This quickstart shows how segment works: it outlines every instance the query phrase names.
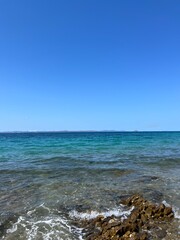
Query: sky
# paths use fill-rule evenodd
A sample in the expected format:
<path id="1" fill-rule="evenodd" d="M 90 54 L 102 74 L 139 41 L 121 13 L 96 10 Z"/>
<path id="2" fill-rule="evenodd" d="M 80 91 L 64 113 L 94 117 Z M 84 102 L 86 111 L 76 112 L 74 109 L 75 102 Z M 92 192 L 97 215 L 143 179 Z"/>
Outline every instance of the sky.
<path id="1" fill-rule="evenodd" d="M 124 130 L 131 131 L 135 130 L 148 131 L 180 130 L 180 0 L 174 0 L 110 0 L 18 0 L 0 0 L 0 131 L 25 131 L 30 130 L 34 131 L 81 130 Z"/>

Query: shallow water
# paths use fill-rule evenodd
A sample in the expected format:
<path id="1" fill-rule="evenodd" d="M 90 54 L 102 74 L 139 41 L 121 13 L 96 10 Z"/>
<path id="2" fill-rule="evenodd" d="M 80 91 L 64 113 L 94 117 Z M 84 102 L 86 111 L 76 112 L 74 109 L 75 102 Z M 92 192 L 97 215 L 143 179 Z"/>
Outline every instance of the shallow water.
<path id="1" fill-rule="evenodd" d="M 1 222 L 3 226 L 0 231 L 2 239 L 63 239 L 82 239 L 81 229 L 76 228 L 73 224 L 78 215 L 82 217 L 89 216 L 93 216 L 99 213 L 107 214 L 113 212 L 118 215 L 122 215 L 126 213 L 127 209 L 120 208 L 119 203 L 121 196 L 135 193 L 139 193 L 150 200 L 157 202 L 165 201 L 173 206 L 176 213 L 177 218 L 171 227 L 174 230 L 168 239 L 173 239 L 173 234 L 178 234 L 180 199 L 180 132 L 142 132 L 96 133 L 0 133 L 0 204 Z"/>

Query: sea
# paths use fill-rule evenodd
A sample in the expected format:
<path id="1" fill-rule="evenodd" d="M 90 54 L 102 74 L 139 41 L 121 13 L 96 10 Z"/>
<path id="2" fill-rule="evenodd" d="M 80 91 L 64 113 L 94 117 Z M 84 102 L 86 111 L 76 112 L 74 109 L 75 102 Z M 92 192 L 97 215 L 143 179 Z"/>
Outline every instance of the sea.
<path id="1" fill-rule="evenodd" d="M 120 205 L 120 199 L 125 196 L 129 196 L 136 193 L 140 194 L 147 199 L 157 203 L 163 203 L 172 206 L 176 218 L 170 225 L 166 239 L 176 240 L 180 238 L 180 136 L 180 132 L 29 132 L 25 133 L 0 133 L 0 239 L 11 240 L 73 240 L 84 239 L 83 230 L 77 225 L 80 220 L 94 218 L 100 214 L 106 216 L 116 215 L 126 219 L 131 210 Z"/>

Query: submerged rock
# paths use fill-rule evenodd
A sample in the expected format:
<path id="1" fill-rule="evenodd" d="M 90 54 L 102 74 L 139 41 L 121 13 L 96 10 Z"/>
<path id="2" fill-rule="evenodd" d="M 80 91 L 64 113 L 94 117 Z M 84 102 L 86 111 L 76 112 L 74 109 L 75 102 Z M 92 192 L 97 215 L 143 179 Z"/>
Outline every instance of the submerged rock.
<path id="1" fill-rule="evenodd" d="M 12 224 L 16 222 L 18 218 L 18 215 L 17 215 L 13 213 L 7 213 L 3 215 L 0 215 L 0 237 L 2 237 L 6 232 L 6 230 L 12 226 Z"/>
<path id="2" fill-rule="evenodd" d="M 167 233 L 166 230 L 168 223 L 173 219 L 174 215 L 171 207 L 167 207 L 163 204 L 158 205 L 146 200 L 139 195 L 133 195 L 133 196 L 126 198 L 121 201 L 121 204 L 131 207 L 134 206 L 134 208 L 131 213 L 127 219 L 123 220 L 119 217 L 112 216 L 108 217 L 99 216 L 94 219 L 85 220 L 80 223 L 81 227 L 84 228 L 83 232 L 86 240 L 110 240 L 108 239 L 117 240 L 145 240 L 152 236 L 157 236 L 157 239 L 161 239 L 165 237 Z"/>

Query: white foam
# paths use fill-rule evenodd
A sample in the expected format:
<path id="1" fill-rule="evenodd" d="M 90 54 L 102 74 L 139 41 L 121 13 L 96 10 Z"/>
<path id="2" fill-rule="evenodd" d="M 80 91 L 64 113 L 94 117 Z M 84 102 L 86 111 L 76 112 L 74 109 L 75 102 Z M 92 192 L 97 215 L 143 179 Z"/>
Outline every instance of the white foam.
<path id="1" fill-rule="evenodd" d="M 174 216 L 175 218 L 180 220 L 180 209 L 176 207 L 173 207 Z"/>
<path id="2" fill-rule="evenodd" d="M 172 206 L 172 209 L 174 213 L 174 216 L 176 219 L 180 219 L 180 209 L 178 207 L 174 206 Z M 162 202 L 166 207 L 171 207 L 170 203 L 169 205 L 164 199 Z"/>
<path id="3" fill-rule="evenodd" d="M 30 211 L 28 211 L 26 216 L 20 216 L 17 221 L 11 228 L 7 229 L 5 239 L 9 237 L 12 239 L 16 239 L 18 234 L 20 233 L 23 239 L 32 240 L 36 239 L 49 240 L 73 240 L 77 239 L 81 240 L 82 239 L 81 234 L 81 229 L 76 228 L 73 226 L 71 226 L 69 220 L 62 216 L 59 211 L 56 211 L 56 214 L 53 213 L 55 210 L 52 211 L 43 204 L 38 207 Z M 49 214 L 45 216 L 39 216 L 36 214 L 40 208 L 47 210 Z"/>
<path id="4" fill-rule="evenodd" d="M 117 217 L 121 217 L 123 219 L 127 218 L 127 216 L 129 216 L 131 212 L 134 208 L 135 207 L 133 207 L 128 210 L 124 210 L 120 207 L 121 208 L 116 208 L 106 211 L 103 212 L 93 211 L 86 212 L 82 213 L 84 212 L 79 212 L 75 210 L 72 210 L 69 214 L 71 218 L 81 219 L 85 219 L 88 220 L 93 219 L 100 215 L 105 216 L 103 217 L 108 217 L 113 215 Z"/>
<path id="5" fill-rule="evenodd" d="M 35 221 L 34 219 L 27 220 L 27 219 L 23 217 L 19 217 L 18 221 L 14 224 L 13 224 L 12 228 L 11 228 L 7 230 L 7 234 L 11 234 L 16 232 L 20 228 L 22 232 L 22 227 L 24 230 L 24 234 L 26 237 L 26 239 L 30 240 L 37 239 L 39 235 L 41 238 L 45 240 L 64 239 L 72 239 L 70 236 L 72 231 L 66 220 L 60 217 L 52 218 L 48 218 L 48 217 L 43 220 L 39 220 Z"/>
<path id="6" fill-rule="evenodd" d="M 166 207 L 170 207 L 172 205 L 168 204 L 164 199 L 162 202 Z"/>

